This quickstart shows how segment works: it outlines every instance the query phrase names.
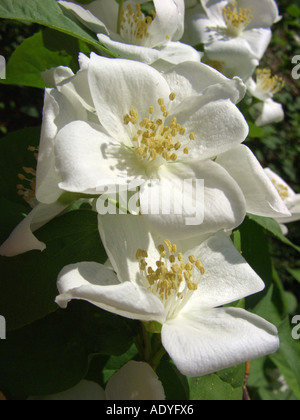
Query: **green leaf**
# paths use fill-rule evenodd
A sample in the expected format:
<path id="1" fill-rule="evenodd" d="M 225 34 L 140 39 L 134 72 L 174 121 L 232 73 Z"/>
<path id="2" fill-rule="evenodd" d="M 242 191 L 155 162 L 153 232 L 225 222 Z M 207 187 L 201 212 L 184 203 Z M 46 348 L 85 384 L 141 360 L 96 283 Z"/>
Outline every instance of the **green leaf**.
<path id="1" fill-rule="evenodd" d="M 277 239 L 284 243 L 284 244 L 288 245 L 292 247 L 299 252 L 300 252 L 300 247 L 294 244 L 285 236 L 284 236 L 282 232 L 279 224 L 273 219 L 260 216 L 253 215 L 249 213 L 248 218 L 264 228 L 265 230 Z"/>
<path id="2" fill-rule="evenodd" d="M 99 236 L 97 219 L 97 215 L 94 211 L 82 210 L 70 212 L 52 221 L 35 233 L 39 240 L 45 243 L 47 247 L 45 251 L 33 251 L 14 257 L 0 257 L 0 270 L 1 274 L 0 285 L 0 314 L 6 317 L 8 330 L 17 329 L 49 314 L 57 309 L 54 299 L 58 295 L 56 284 L 58 274 L 66 265 L 86 261 L 93 261 L 104 263 L 107 258 Z"/>
<path id="3" fill-rule="evenodd" d="M 268 239 L 263 228 L 250 218 L 246 218 L 244 222 L 239 228 L 241 236 L 241 243 L 242 255 L 252 268 L 261 278 L 265 284 L 265 290 L 252 296 L 246 297 L 246 309 L 247 309 L 275 324 L 280 323 L 282 314 L 285 313 L 285 308 L 282 299 L 282 295 L 276 284 L 274 286 L 272 261 L 270 256 Z"/>
<path id="4" fill-rule="evenodd" d="M 247 122 L 249 126 L 249 137 L 254 138 L 262 138 L 264 135 L 264 131 L 262 127 L 260 127 L 256 126 L 253 122 L 249 121 L 247 121 Z"/>
<path id="5" fill-rule="evenodd" d="M 293 277 L 296 281 L 300 283 L 300 269 L 295 269 L 287 268 L 287 270 Z"/>
<path id="6" fill-rule="evenodd" d="M 0 9 L 0 18 L 37 23 L 67 34 L 87 43 L 92 45 L 97 49 L 107 54 L 112 57 L 116 57 L 116 55 L 100 44 L 95 34 L 90 31 L 79 22 L 71 12 L 60 6 L 57 0 L 25 0 L 1 0 Z"/>
<path id="7" fill-rule="evenodd" d="M 300 8 L 294 4 L 293 4 L 289 6 L 288 5 L 287 11 L 291 16 L 296 18 L 300 17 Z"/>
<path id="8" fill-rule="evenodd" d="M 188 378 L 190 390 L 190 400 L 237 400 L 241 401 L 243 396 L 243 385 L 245 368 L 244 364 L 237 367 L 218 372 L 218 373 L 196 378 Z"/>
<path id="9" fill-rule="evenodd" d="M 288 318 L 286 318 L 281 324 L 278 329 L 279 330 L 280 344 L 280 350 L 275 354 L 269 356 L 273 362 L 278 368 L 283 375 L 289 386 L 295 395 L 300 399 L 300 350 L 299 341 L 293 339 L 292 334 L 291 326 Z"/>
<path id="10" fill-rule="evenodd" d="M 11 398 L 26 397 L 30 395 L 43 395 L 57 393 L 75 386 L 79 381 L 85 377 L 88 370 L 90 357 L 94 354 L 111 355 L 119 355 L 127 351 L 135 334 L 135 322 L 103 311 L 86 302 L 75 301 L 70 303 L 66 310 L 59 310 L 43 319 L 21 329 L 7 334 L 7 340 L 0 340 L 0 389 Z"/>
<path id="11" fill-rule="evenodd" d="M 172 360 L 166 355 L 161 361 L 156 371 L 159 378 L 163 385 L 167 401 L 168 400 L 189 400 L 189 388 L 187 378 L 180 373 L 174 364 Z"/>
<path id="12" fill-rule="evenodd" d="M 75 73 L 78 69 L 78 54 L 80 50 L 78 39 L 50 29 L 46 29 L 39 32 L 27 39 L 15 50 L 7 64 L 5 84 L 16 84 L 26 86 L 41 88 L 46 87 L 41 75 L 41 72 L 54 67 L 63 66 L 70 67 Z"/>

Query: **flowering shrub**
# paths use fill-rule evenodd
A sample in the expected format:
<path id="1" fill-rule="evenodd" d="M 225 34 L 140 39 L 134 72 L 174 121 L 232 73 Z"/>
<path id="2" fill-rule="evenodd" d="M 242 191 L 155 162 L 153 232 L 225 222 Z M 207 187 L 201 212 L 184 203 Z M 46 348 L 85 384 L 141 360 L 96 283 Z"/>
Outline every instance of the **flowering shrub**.
<path id="1" fill-rule="evenodd" d="M 299 254 L 300 248 L 289 239 L 289 223 L 299 221 L 299 194 L 256 153 L 249 140 L 261 137 L 264 129 L 286 121 L 285 109 L 278 96 L 285 88 L 286 80 L 266 67 L 268 47 L 272 41 L 273 28 L 284 20 L 274 0 L 194 0 L 95 0 L 91 1 L 23 0 L 1 0 L 0 18 L 39 24 L 37 32 L 23 41 L 8 58 L 2 85 L 26 85 L 44 91 L 44 103 L 40 127 L 11 131 L 0 140 L 2 172 L 2 211 L 0 254 L 1 278 L 0 313 L 5 333 L 0 343 L 0 395 L 15 399 L 129 399 L 172 400 L 300 398 L 299 346 L 290 320 L 297 312 L 296 296 L 286 289 L 273 263 L 269 241 Z M 299 282 L 299 269 L 288 265 L 287 270 Z M 297 19 L 300 9 L 296 6 L 289 10 Z"/>

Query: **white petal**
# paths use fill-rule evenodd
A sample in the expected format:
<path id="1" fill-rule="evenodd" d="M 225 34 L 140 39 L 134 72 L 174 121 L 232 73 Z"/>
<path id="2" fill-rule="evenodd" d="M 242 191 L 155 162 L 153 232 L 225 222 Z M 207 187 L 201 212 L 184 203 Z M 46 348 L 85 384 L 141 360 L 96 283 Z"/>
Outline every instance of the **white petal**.
<path id="1" fill-rule="evenodd" d="M 33 234 L 33 232 L 41 227 L 65 210 L 69 206 L 56 202 L 52 204 L 39 204 L 33 209 L 13 231 L 7 240 L 0 246 L 0 255 L 8 257 L 14 256 L 33 250 L 39 250 L 43 251 L 46 247 L 46 245 L 38 240 Z"/>
<path id="2" fill-rule="evenodd" d="M 139 262 L 136 258 L 137 249 L 145 249 L 152 260 L 157 261 L 159 254 L 157 250 L 145 218 L 141 216 L 125 215 L 107 215 L 105 216 L 99 216 L 99 230 L 102 241 L 112 265 L 117 274 L 119 279 L 124 282 L 129 281 L 137 283 L 139 270 Z"/>
<path id="3" fill-rule="evenodd" d="M 275 0 L 239 0 L 239 7 L 244 8 L 250 9 L 253 16 L 252 20 L 246 29 L 257 28 L 268 28 L 274 24 L 275 22 L 279 20 L 279 11 Z"/>
<path id="4" fill-rule="evenodd" d="M 98 401 L 105 400 L 105 393 L 103 389 L 96 383 L 91 381 L 83 380 L 72 388 L 57 394 L 42 396 L 31 397 L 27 400 L 34 401 Z"/>
<path id="5" fill-rule="evenodd" d="M 203 61 L 207 62 L 207 60 L 218 62 L 223 74 L 230 78 L 236 76 L 240 77 L 243 81 L 247 81 L 253 74 L 255 69 L 258 65 L 259 61 L 252 50 L 250 45 L 246 39 L 240 37 L 232 39 L 217 41 L 207 45 Z"/>
<path id="6" fill-rule="evenodd" d="M 240 186 L 246 199 L 246 204 L 247 212 L 258 215 L 268 217 L 275 217 L 280 215 L 285 216 L 290 214 L 278 193 L 276 189 L 264 171 L 257 159 L 248 147 L 244 145 L 239 145 L 239 146 L 217 157 L 217 162 L 227 170 Z"/>
<path id="7" fill-rule="evenodd" d="M 62 193 L 58 186 L 60 180 L 59 176 L 55 170 L 55 162 L 54 147 L 55 137 L 60 126 L 63 126 L 66 121 L 69 122 L 72 113 L 69 106 L 60 107 L 59 103 L 66 105 L 66 102 L 60 94 L 54 90 L 45 89 L 45 94 L 43 116 L 43 122 L 41 132 L 38 160 L 36 182 L 36 196 L 38 201 L 46 203 L 55 202 Z"/>
<path id="8" fill-rule="evenodd" d="M 160 55 L 159 51 L 153 48 L 148 47 L 129 44 L 112 39 L 106 35 L 102 34 L 97 34 L 100 43 L 104 45 L 107 49 L 123 58 L 139 61 L 150 65 L 158 59 L 159 59 Z"/>
<path id="9" fill-rule="evenodd" d="M 107 384 L 105 391 L 107 401 L 108 400 L 151 400 L 155 401 L 160 400 L 165 400 L 165 396 L 163 387 L 157 376 L 149 364 L 142 362 L 130 361 L 111 377 Z"/>
<path id="10" fill-rule="evenodd" d="M 153 105 L 155 109 L 159 109 L 157 102 L 158 98 L 163 98 L 165 102 L 169 101 L 170 89 L 162 75 L 156 70 L 145 64 L 130 60 L 108 59 L 92 54 L 89 70 L 89 84 L 97 111 L 100 122 L 106 130 L 112 137 L 121 142 L 128 143 L 128 127 L 124 125 L 123 117 L 133 108 L 137 111 L 139 121 L 149 116 L 149 107 Z M 112 95 L 112 86 L 114 93 Z"/>
<path id="11" fill-rule="evenodd" d="M 269 29 L 258 28 L 258 29 L 245 30 L 243 33 L 243 38 L 246 39 L 250 46 L 250 48 L 253 53 L 256 57 L 256 58 L 260 60 L 262 58 L 266 51 L 271 41 L 272 37 L 272 31 Z"/>
<path id="12" fill-rule="evenodd" d="M 228 236 L 220 232 L 188 251 L 189 255 L 192 254 L 203 263 L 205 274 L 201 276 L 198 288 L 184 308 L 184 312 L 195 311 L 200 308 L 212 308 L 234 302 L 263 290 L 265 286 L 261 279 L 250 266 L 236 249 Z"/>
<path id="13" fill-rule="evenodd" d="M 281 104 L 276 102 L 271 99 L 268 99 L 263 102 L 256 105 L 256 108 L 260 115 L 254 123 L 258 126 L 264 126 L 270 124 L 278 123 L 284 120 L 285 115 L 284 112 L 283 108 Z"/>
<path id="14" fill-rule="evenodd" d="M 74 13 L 78 19 L 92 31 L 96 33 L 108 33 L 108 31 L 104 23 L 99 19 L 91 12 L 83 7 L 75 3 L 68 1 L 59 0 L 58 2 L 64 7 Z"/>
<path id="15" fill-rule="evenodd" d="M 261 318 L 242 309 L 226 308 L 219 308 L 195 313 L 182 314 L 175 319 L 164 324 L 162 330 L 162 343 L 182 375 L 193 377 L 205 375 L 261 357 L 277 351 L 279 347 L 279 341 L 276 328 Z"/>
<path id="16" fill-rule="evenodd" d="M 105 134 L 100 126 L 80 121 L 74 121 L 60 130 L 56 138 L 55 150 L 56 158 L 56 165 L 58 169 L 62 180 L 59 185 L 61 189 L 72 192 L 79 192 L 87 194 L 99 194 L 107 191 L 107 188 L 113 187 L 115 190 L 117 185 L 127 185 L 128 180 L 139 176 L 137 174 L 127 173 L 127 165 L 134 157 L 132 153 L 123 146 Z M 133 168 L 134 164 L 130 166 Z"/>
<path id="17" fill-rule="evenodd" d="M 235 103 L 239 102 L 245 95 L 245 86 L 240 79 L 236 78 L 232 81 L 213 68 L 205 64 L 198 62 L 184 62 L 172 68 L 167 72 L 164 75 L 172 91 L 177 92 L 176 97 L 176 101 L 179 102 L 187 97 L 202 93 L 207 89 L 208 89 L 212 86 L 220 91 L 225 90 L 223 97 L 220 93 L 220 98 L 230 99 Z M 177 89 L 179 85 L 181 89 Z"/>
<path id="18" fill-rule="evenodd" d="M 156 16 L 149 28 L 149 34 L 151 38 L 151 43 L 153 47 L 162 43 L 166 43 L 167 37 L 172 40 L 176 41 L 180 40 L 183 34 L 184 28 L 184 0 L 153 0 L 156 12 Z"/>
<path id="19" fill-rule="evenodd" d="M 138 286 L 131 282 L 127 282 L 121 283 L 114 272 L 110 269 L 100 264 L 91 262 L 83 262 L 77 264 L 66 266 L 61 272 L 58 277 L 58 289 L 60 293 L 56 298 L 56 302 L 60 307 L 66 308 L 69 302 L 74 299 L 87 301 L 100 308 L 110 312 L 127 318 L 150 321 L 154 320 L 160 322 L 164 321 L 164 309 L 160 300 L 145 288 Z"/>
<path id="20" fill-rule="evenodd" d="M 208 158 L 213 158 L 218 154 L 229 150 L 243 142 L 247 136 L 249 131 L 248 125 L 243 115 L 231 101 L 232 100 L 222 98 L 224 91 L 215 87 L 207 90 L 203 96 L 188 98 L 176 107 L 173 111 L 171 116 L 176 116 L 178 123 L 185 127 L 188 134 L 194 132 L 196 139 L 195 141 L 190 141 L 188 145 L 189 149 L 189 159 L 193 159 L 202 160 Z"/>
<path id="21" fill-rule="evenodd" d="M 246 214 L 244 197 L 238 185 L 222 167 L 211 161 L 206 161 L 169 164 L 161 168 L 158 180 L 151 180 L 142 186 L 140 194 L 141 212 L 151 225 L 164 236 L 170 239 L 183 238 L 215 232 L 221 229 L 231 229 L 241 224 Z"/>
<path id="22" fill-rule="evenodd" d="M 223 16 L 223 10 L 226 5 L 227 7 L 228 1 L 226 0 L 201 0 L 202 5 L 208 17 L 212 23 L 216 26 L 220 26 L 225 24 Z"/>
<path id="23" fill-rule="evenodd" d="M 201 54 L 192 47 L 183 43 L 179 42 L 170 42 L 165 45 L 161 47 L 157 47 L 156 51 L 159 51 L 159 57 L 156 61 L 152 62 L 152 67 L 153 67 L 160 71 L 168 71 L 174 65 L 181 63 L 188 62 L 201 62 Z"/>

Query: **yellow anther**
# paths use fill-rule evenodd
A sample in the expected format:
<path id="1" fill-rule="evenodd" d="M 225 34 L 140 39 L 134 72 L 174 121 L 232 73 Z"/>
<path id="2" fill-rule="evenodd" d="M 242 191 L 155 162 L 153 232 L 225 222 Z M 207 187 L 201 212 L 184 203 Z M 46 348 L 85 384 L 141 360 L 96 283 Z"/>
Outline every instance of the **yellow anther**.
<path id="1" fill-rule="evenodd" d="M 176 97 L 176 95 L 173 91 L 169 96 L 170 101 L 174 101 Z"/>
<path id="2" fill-rule="evenodd" d="M 189 154 L 189 148 L 187 147 L 186 146 L 183 150 L 184 154 Z"/>
<path id="3" fill-rule="evenodd" d="M 176 260 L 174 255 L 172 255 L 169 257 L 169 261 L 172 263 L 175 263 Z"/>
<path id="4" fill-rule="evenodd" d="M 149 108 L 149 114 L 153 114 L 154 110 L 154 108 L 155 107 L 151 106 Z"/>
<path id="5" fill-rule="evenodd" d="M 205 274 L 205 269 L 203 265 L 200 260 L 196 260 L 195 265 L 198 270 L 199 270 L 202 275 Z"/>
<path id="6" fill-rule="evenodd" d="M 194 255 L 190 255 L 189 258 L 190 263 L 194 264 L 196 261 L 196 260 Z"/>
<path id="7" fill-rule="evenodd" d="M 179 262 L 183 261 L 183 257 L 182 253 L 178 253 L 178 258 L 177 256 L 178 260 L 179 261 L 181 261 Z"/>
<path id="8" fill-rule="evenodd" d="M 195 133 L 193 132 L 191 132 L 189 136 L 189 139 L 193 141 L 194 139 L 195 141 L 196 136 L 195 138 Z"/>
<path id="9" fill-rule="evenodd" d="M 164 243 L 170 253 L 172 253 L 172 245 L 170 241 L 169 240 L 165 240 Z"/>

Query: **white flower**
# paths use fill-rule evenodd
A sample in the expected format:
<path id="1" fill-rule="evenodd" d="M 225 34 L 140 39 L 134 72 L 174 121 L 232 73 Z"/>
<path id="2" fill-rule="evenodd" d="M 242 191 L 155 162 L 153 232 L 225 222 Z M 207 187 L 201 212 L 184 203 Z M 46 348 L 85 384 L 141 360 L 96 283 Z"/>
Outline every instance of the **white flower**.
<path id="1" fill-rule="evenodd" d="M 264 54 L 270 42 L 272 34 L 270 27 L 280 19 L 277 6 L 274 0 L 241 0 L 237 1 L 217 0 L 212 1 L 206 0 L 202 0 L 202 4 L 193 9 L 187 10 L 186 17 L 186 33 L 182 41 L 195 45 L 203 42 L 205 53 L 204 61 L 218 62 L 218 67 L 222 66 L 222 70 L 229 78 L 234 75 L 238 75 L 245 81 L 252 75 L 255 68 Z"/>
<path id="2" fill-rule="evenodd" d="M 144 217 L 127 215 L 99 217 L 99 228 L 103 243 L 115 271 L 97 263 L 85 262 L 65 267 L 59 275 L 58 283 L 59 295 L 55 301 L 64 309 L 73 298 L 85 300 L 103 309 L 128 318 L 146 321 L 155 321 L 162 325 L 161 334 L 162 344 L 182 374 L 189 376 L 203 375 L 259 357 L 277 350 L 279 344 L 276 328 L 261 318 L 242 309 L 221 306 L 261 291 L 264 287 L 263 282 L 245 261 L 225 234 L 219 233 L 202 242 L 198 240 L 178 241 L 177 245 L 163 238 L 155 232 L 151 232 L 145 223 Z"/>
<path id="3" fill-rule="evenodd" d="M 45 138 L 40 147 L 41 159 L 38 164 L 37 196 L 40 201 L 49 203 L 63 191 L 86 194 L 99 195 L 106 192 L 108 187 L 117 185 L 125 190 L 131 182 L 139 181 L 142 185 L 140 194 L 141 212 L 146 215 L 150 196 L 163 197 L 162 191 L 171 185 L 174 201 L 180 200 L 186 204 L 180 216 L 172 208 L 167 217 L 162 217 L 161 204 L 158 213 L 148 215 L 168 237 L 172 237 L 174 222 L 177 227 L 176 233 L 186 237 L 200 233 L 214 232 L 220 229 L 232 229 L 241 223 L 246 213 L 245 198 L 237 179 L 233 179 L 223 167 L 214 161 L 215 157 L 233 149 L 244 140 L 248 132 L 248 126 L 234 103 L 240 100 L 244 93 L 244 86 L 239 79 L 229 80 L 216 71 L 200 63 L 183 63 L 163 74 L 144 64 L 128 60 L 108 59 L 92 54 L 90 59 L 80 58 L 84 63 L 79 73 L 61 83 L 56 90 L 50 91 L 50 113 L 47 112 L 47 103 L 44 113 L 51 116 L 54 108 L 60 120 L 57 127 L 57 118 L 44 127 Z M 195 216 L 195 204 L 191 198 L 193 191 L 183 191 L 183 180 L 204 180 L 204 191 L 200 199 L 205 202 L 203 223 L 198 226 L 186 226 L 186 218 Z M 263 214 L 266 205 L 265 196 L 271 196 L 272 216 L 289 214 L 268 179 L 267 188 L 256 200 Z M 248 165 L 250 171 L 247 175 L 255 185 L 258 172 L 253 173 Z M 86 97 L 81 98 L 81 90 Z M 267 178 L 261 168 L 262 176 Z"/>
<path id="4" fill-rule="evenodd" d="M 258 126 L 263 126 L 269 124 L 280 122 L 284 120 L 284 112 L 283 108 L 281 104 L 276 102 L 272 99 L 274 95 L 282 89 L 284 85 L 284 82 L 282 78 L 278 76 L 272 76 L 270 69 L 258 69 L 257 74 L 256 83 L 251 77 L 247 83 L 247 87 L 250 94 L 254 97 L 260 100 L 261 102 L 255 105 L 255 107 L 260 115 L 254 123 Z"/>
<path id="5" fill-rule="evenodd" d="M 161 66 L 163 61 L 165 66 L 169 63 L 176 64 L 180 62 L 189 60 L 200 61 L 200 54 L 190 46 L 178 42 L 183 35 L 184 25 L 184 0 L 154 0 L 152 16 L 146 16 L 143 12 L 143 4 L 148 2 L 144 0 L 139 1 L 131 0 L 120 1 L 120 7 L 115 0 L 96 0 L 84 6 L 68 1 L 58 1 L 61 5 L 72 11 L 81 21 L 93 31 L 97 33 L 99 41 L 112 52 L 124 58 L 131 59 Z"/>
<path id="6" fill-rule="evenodd" d="M 110 400 L 164 400 L 165 396 L 163 387 L 157 376 L 151 367 L 146 363 L 142 362 L 130 361 L 125 365 L 110 378 L 106 386 L 105 390 L 95 382 L 83 380 L 74 387 L 70 389 L 57 394 L 38 397 L 30 397 L 29 400 L 42 400 L 83 401 L 87 400 L 91 401 Z"/>
<path id="7" fill-rule="evenodd" d="M 283 224 L 293 222 L 300 220 L 300 194 L 297 194 L 279 175 L 274 172 L 269 168 L 265 168 L 265 172 L 269 178 L 276 188 L 281 198 L 289 210 L 291 214 L 289 217 L 280 217 L 276 218 L 278 223 Z M 287 230 L 285 226 L 281 226 L 284 233 L 287 233 Z"/>

